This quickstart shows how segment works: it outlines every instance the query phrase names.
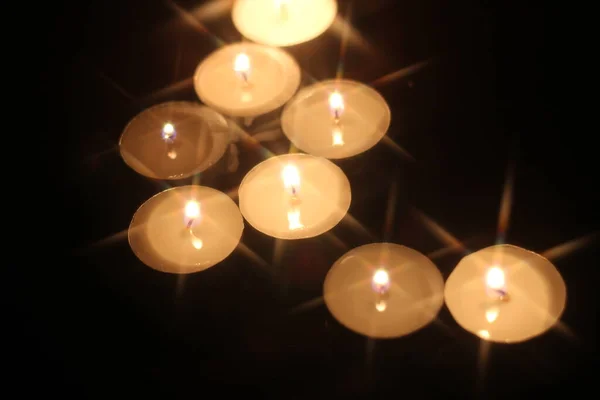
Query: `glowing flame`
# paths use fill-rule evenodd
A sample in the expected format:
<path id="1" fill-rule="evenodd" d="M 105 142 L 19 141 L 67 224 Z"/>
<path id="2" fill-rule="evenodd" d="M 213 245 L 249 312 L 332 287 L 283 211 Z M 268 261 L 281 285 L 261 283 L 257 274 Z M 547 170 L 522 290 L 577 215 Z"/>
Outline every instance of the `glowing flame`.
<path id="1" fill-rule="evenodd" d="M 372 280 L 372 286 L 375 291 L 379 293 L 386 292 L 389 288 L 390 284 L 390 280 L 388 272 L 384 268 L 380 268 L 375 271 Z"/>
<path id="2" fill-rule="evenodd" d="M 286 189 L 290 189 L 295 192 L 299 189 L 300 185 L 300 174 L 298 168 L 292 164 L 288 164 L 283 168 L 282 173 L 282 177 L 284 185 Z"/>
<path id="3" fill-rule="evenodd" d="M 485 315 L 488 322 L 488 323 L 492 323 L 497 320 L 499 313 L 499 312 L 498 308 L 495 307 L 487 310 Z"/>
<path id="4" fill-rule="evenodd" d="M 338 126 L 333 129 L 332 136 L 332 145 L 335 146 L 341 146 L 345 144 L 344 140 L 343 139 L 343 135 L 341 130 Z"/>
<path id="5" fill-rule="evenodd" d="M 494 266 L 489 269 L 486 275 L 486 284 L 490 289 L 497 290 L 504 290 L 506 282 L 505 281 L 505 276 L 504 272 L 500 267 Z"/>
<path id="6" fill-rule="evenodd" d="M 250 59 L 248 55 L 244 53 L 239 53 L 236 57 L 234 61 L 234 71 L 241 74 L 246 74 L 249 72 L 250 68 Z"/>
<path id="7" fill-rule="evenodd" d="M 288 211 L 287 215 L 288 221 L 288 226 L 289 230 L 296 230 L 304 228 L 304 226 L 300 220 L 301 214 L 300 216 L 300 212 L 297 208 L 292 210 Z"/>
<path id="8" fill-rule="evenodd" d="M 187 217 L 191 219 L 195 219 L 199 217 L 200 215 L 200 205 L 198 202 L 194 201 L 190 201 L 186 204 L 185 208 L 185 212 L 184 210 L 186 217 Z"/>
<path id="9" fill-rule="evenodd" d="M 329 99 L 329 106 L 331 111 L 336 119 L 338 119 L 341 115 L 345 108 L 343 96 L 337 91 L 335 91 L 330 94 Z"/>
<path id="10" fill-rule="evenodd" d="M 169 122 L 168 122 L 163 125 L 162 132 L 162 136 L 164 140 L 169 141 L 173 139 L 175 135 L 175 129 L 173 124 Z"/>

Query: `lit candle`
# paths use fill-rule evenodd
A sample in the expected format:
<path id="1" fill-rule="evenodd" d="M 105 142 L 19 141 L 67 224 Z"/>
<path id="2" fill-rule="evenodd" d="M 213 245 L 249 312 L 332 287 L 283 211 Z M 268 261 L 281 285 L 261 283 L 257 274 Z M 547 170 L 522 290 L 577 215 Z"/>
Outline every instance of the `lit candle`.
<path id="1" fill-rule="evenodd" d="M 381 140 L 389 128 L 391 117 L 389 106 L 380 94 L 368 86 L 357 82 L 345 80 L 327 80 L 301 89 L 293 99 L 285 106 L 281 119 L 282 129 L 285 134 L 296 147 L 307 153 L 332 159 L 346 158 L 359 154 L 371 148 Z"/>
<path id="2" fill-rule="evenodd" d="M 566 300 L 566 287 L 560 274 L 548 260 L 537 254 L 515 246 L 507 245 L 500 245 L 486 248 L 471 254 L 462 259 L 446 281 L 445 296 L 446 304 L 457 323 L 468 331 L 486 340 L 509 343 L 525 341 L 543 333 L 552 327 L 559 319 L 564 309 Z"/>
<path id="3" fill-rule="evenodd" d="M 238 43 L 223 47 L 211 54 L 198 65 L 194 77 L 194 85 L 197 95 L 203 103 L 226 115 L 237 117 L 255 117 L 277 109 L 287 102 L 297 90 L 300 83 L 300 70 L 295 60 L 288 54 L 282 50 L 252 43 Z"/>
<path id="4" fill-rule="evenodd" d="M 217 162 L 224 154 L 229 142 L 229 130 L 227 122 L 224 117 L 209 108 L 190 102 L 169 102 L 156 105 L 143 111 L 132 119 L 125 128 L 119 141 L 120 152 L 125 163 L 138 173 L 154 179 L 182 179 L 203 171 Z"/>
<path id="5" fill-rule="evenodd" d="M 336 261 L 326 276 L 324 284 L 324 297 L 325 303 L 332 315 L 343 325 L 349 329 L 365 336 L 375 338 L 393 338 L 406 335 L 422 328 L 434 320 L 442 307 L 444 286 L 443 277 L 435 265 L 424 255 L 412 249 L 392 243 L 374 243 L 352 249 Z"/>
<path id="6" fill-rule="evenodd" d="M 222 261 L 237 247 L 243 231 L 243 219 L 236 204 L 227 195 L 212 188 L 193 185 L 172 188 L 158 194 L 146 201 L 135 213 L 129 228 L 129 243 L 136 256 L 148 266 L 159 271 L 178 274 L 186 274 L 204 270 Z"/>
<path id="7" fill-rule="evenodd" d="M 333 0 L 237 0 L 232 9 L 232 18 L 235 26 L 242 35 L 254 42 L 277 47 L 294 45 L 312 40 L 326 31 L 333 22 L 337 14 L 337 2 Z"/>
<path id="8" fill-rule="evenodd" d="M 304 154 L 290 154 L 270 158 L 254 167 L 244 178 L 239 188 L 239 202 L 242 215 L 254 228 L 272 237 L 283 239 L 301 239 L 319 235 L 333 228 L 346 214 L 351 202 L 350 184 L 342 170 L 328 160 Z"/>

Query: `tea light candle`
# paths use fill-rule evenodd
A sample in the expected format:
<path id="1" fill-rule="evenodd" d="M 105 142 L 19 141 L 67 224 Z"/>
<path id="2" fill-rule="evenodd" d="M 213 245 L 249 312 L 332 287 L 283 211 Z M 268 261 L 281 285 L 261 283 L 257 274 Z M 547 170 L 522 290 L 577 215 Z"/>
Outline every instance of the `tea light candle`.
<path id="1" fill-rule="evenodd" d="M 272 111 L 280 107 L 291 98 L 298 88 L 301 76 L 299 66 L 292 57 L 282 50 L 252 43 L 238 43 L 223 47 L 210 55 L 200 63 L 195 72 L 194 79 L 194 86 L 197 94 L 202 102 L 226 115 L 237 117 L 255 117 Z"/>
<path id="2" fill-rule="evenodd" d="M 126 164 L 140 174 L 155 179 L 182 179 L 203 171 L 217 162 L 224 154 L 229 142 L 229 128 L 225 118 L 210 108 L 191 102 L 167 102 L 146 109 L 131 120 L 125 128 L 119 140 L 120 153 Z"/>
<path id="3" fill-rule="evenodd" d="M 443 277 L 435 265 L 424 255 L 407 247 L 390 243 L 372 243 L 352 249 L 337 260 L 328 273 L 324 282 L 324 301 L 331 314 L 343 325 L 355 332 L 371 338 L 394 338 L 409 334 L 422 328 L 434 320 L 442 307 L 444 286 Z"/>
<path id="4" fill-rule="evenodd" d="M 553 326 L 559 319 L 564 309 L 566 301 L 566 287 L 560 274 L 548 260 L 537 254 L 512 245 L 499 245 L 486 248 L 471 254 L 462 259 L 447 279 L 445 291 L 445 301 L 456 322 L 466 330 L 486 340 L 506 343 L 521 342 L 542 334 Z"/>
<path id="5" fill-rule="evenodd" d="M 351 200 L 350 184 L 342 170 L 328 160 L 304 154 L 289 154 L 270 158 L 254 167 L 244 178 L 239 188 L 239 202 L 242 215 L 254 228 L 272 237 L 283 239 L 299 239 L 317 236 L 333 228 L 347 213 Z"/>
<path id="6" fill-rule="evenodd" d="M 304 88 L 285 106 L 281 119 L 282 129 L 284 133 L 296 147 L 310 154 L 332 159 L 346 158 L 359 154 L 371 148 L 381 140 L 389 128 L 391 117 L 389 106 L 380 94 L 368 86 L 357 82 L 346 80 L 328 80 Z"/>
<path id="7" fill-rule="evenodd" d="M 255 42 L 275 47 L 290 46 L 309 41 L 324 33 L 333 22 L 337 14 L 337 2 L 333 0 L 237 0 L 234 4 L 232 10 L 232 19 L 237 30 L 245 37 Z"/>
<path id="8" fill-rule="evenodd" d="M 129 243 L 134 253 L 143 263 L 158 271 L 177 274 L 186 274 L 204 270 L 222 261 L 238 246 L 243 230 L 243 219 L 236 204 L 226 194 L 211 188 L 194 185 L 171 188 L 158 194 L 146 201 L 135 213 L 129 228 Z"/>

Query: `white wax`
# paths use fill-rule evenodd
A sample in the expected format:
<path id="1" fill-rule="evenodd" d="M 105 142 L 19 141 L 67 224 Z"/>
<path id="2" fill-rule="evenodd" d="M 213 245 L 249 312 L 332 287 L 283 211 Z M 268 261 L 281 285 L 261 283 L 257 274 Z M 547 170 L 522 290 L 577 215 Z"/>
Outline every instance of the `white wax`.
<path id="1" fill-rule="evenodd" d="M 489 341 L 510 343 L 525 341 L 543 333 L 552 327 L 559 319 L 564 309 L 566 301 L 566 287 L 560 274 L 548 260 L 537 254 L 512 245 L 499 245 L 486 248 L 471 254 L 462 259 L 447 279 L 445 291 L 445 301 L 452 315 L 458 324 L 468 331 Z M 505 301 L 499 301 L 496 296 L 492 296 L 486 284 L 486 275 L 492 267 L 500 267 L 504 272 L 507 296 Z"/>
<path id="2" fill-rule="evenodd" d="M 328 80 L 304 88 L 285 106 L 281 119 L 282 128 L 284 133 L 296 147 L 310 154 L 332 159 L 337 159 L 349 157 L 359 154 L 371 148 L 381 140 L 388 130 L 391 119 L 391 112 L 385 100 L 380 94 L 370 87 L 361 83 L 347 80 Z M 344 102 L 344 109 L 339 119 L 339 126 L 335 124 L 330 107 L 329 96 L 336 91 L 340 93 Z"/>
<path id="3" fill-rule="evenodd" d="M 341 169 L 328 160 L 304 154 L 289 154 L 270 158 L 254 167 L 244 178 L 239 188 L 239 202 L 242 215 L 256 229 L 272 237 L 283 239 L 299 239 L 317 236 L 333 228 L 346 214 L 351 202 L 351 194 L 349 181 Z M 289 164 L 297 168 L 300 183 L 296 201 L 291 200 L 290 190 L 285 187 L 282 177 L 283 170 Z"/>
<path id="4" fill-rule="evenodd" d="M 300 70 L 295 60 L 288 54 L 282 50 L 252 43 L 238 43 L 223 47 L 211 54 L 198 65 L 194 77 L 194 86 L 197 94 L 202 102 L 226 115 L 241 117 L 253 117 L 268 113 L 280 107 L 291 98 L 298 88 L 300 81 Z M 248 57 L 250 66 L 248 73 L 248 85 L 244 85 L 244 81 L 234 68 L 234 62 L 239 54 L 244 54 Z"/>
<path id="5" fill-rule="evenodd" d="M 332 315 L 343 325 L 349 329 L 365 336 L 375 338 L 394 338 L 409 334 L 420 329 L 434 320 L 443 304 L 444 283 L 442 275 L 434 264 L 424 255 L 407 247 L 390 243 L 374 243 L 352 249 L 337 260 L 328 273 L 324 283 L 324 297 L 325 303 Z M 383 267 L 389 276 L 389 290 L 382 303 L 382 298 L 374 289 L 373 280 L 376 272 Z"/>
<path id="6" fill-rule="evenodd" d="M 203 171 L 218 161 L 224 154 L 230 139 L 228 125 L 224 117 L 211 109 L 196 103 L 188 102 L 168 102 L 153 106 L 143 111 L 132 119 L 124 129 L 119 142 L 121 156 L 127 165 L 140 174 L 155 179 L 182 179 Z M 171 141 L 165 140 L 165 127 L 172 136 Z"/>
<path id="7" fill-rule="evenodd" d="M 235 26 L 243 36 L 255 42 L 277 47 L 294 45 L 312 40 L 326 31 L 333 22 L 337 14 L 337 2 L 333 0 L 290 0 L 279 6 L 277 0 L 237 0 L 234 4 L 232 11 L 232 18 Z"/>
<path id="8" fill-rule="evenodd" d="M 133 251 L 140 260 L 150 267 L 159 271 L 178 274 L 184 274 L 202 271 L 222 261 L 238 246 L 243 230 L 243 219 L 236 204 L 226 194 L 211 188 L 194 185 L 171 188 L 158 194 L 146 201 L 135 213 L 129 228 L 129 242 Z M 186 206 L 191 200 L 199 204 L 200 216 L 193 221 L 190 232 L 187 226 L 190 218 L 185 215 Z M 200 240 L 201 246 L 196 245 Z"/>

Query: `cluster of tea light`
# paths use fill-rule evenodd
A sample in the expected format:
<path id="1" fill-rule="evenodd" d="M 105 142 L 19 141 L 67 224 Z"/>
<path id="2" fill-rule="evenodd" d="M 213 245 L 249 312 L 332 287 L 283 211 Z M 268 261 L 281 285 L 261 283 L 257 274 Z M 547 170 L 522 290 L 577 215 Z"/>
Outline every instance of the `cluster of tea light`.
<path id="1" fill-rule="evenodd" d="M 243 179 L 239 188 L 239 206 L 227 195 L 212 188 L 196 185 L 174 187 L 156 195 L 144 203 L 133 216 L 129 231 L 129 242 L 136 256 L 147 265 L 161 272 L 183 274 L 201 271 L 217 264 L 231 254 L 240 242 L 245 220 L 260 232 L 275 238 L 289 240 L 313 237 L 325 233 L 339 223 L 348 211 L 351 201 L 350 184 L 343 171 L 330 160 L 350 157 L 368 150 L 382 139 L 390 125 L 390 110 L 384 98 L 373 89 L 359 82 L 337 79 L 320 82 L 300 89 L 300 69 L 294 59 L 280 48 L 311 40 L 326 31 L 338 13 L 335 0 L 238 0 L 233 5 L 232 18 L 240 33 L 250 41 L 228 45 L 219 49 L 201 61 L 194 76 L 194 86 L 201 103 L 171 102 L 155 105 L 133 118 L 122 134 L 120 147 L 123 160 L 138 173 L 156 179 L 181 179 L 206 170 L 221 159 L 235 137 L 229 118 L 242 118 L 248 126 L 254 118 L 283 107 L 281 125 L 283 132 L 295 146 L 303 152 L 271 157 L 255 166 Z M 424 254 L 394 243 L 373 243 L 353 249 L 341 257 L 330 269 L 323 286 L 325 303 L 334 317 L 351 330 L 373 338 L 395 338 L 414 332 L 431 322 L 445 303 L 460 326 L 486 340 L 502 342 L 519 342 L 544 333 L 557 322 L 565 306 L 566 290 L 564 282 L 555 267 L 542 256 L 511 245 L 492 246 L 464 257 L 445 282 L 437 267 Z"/>

